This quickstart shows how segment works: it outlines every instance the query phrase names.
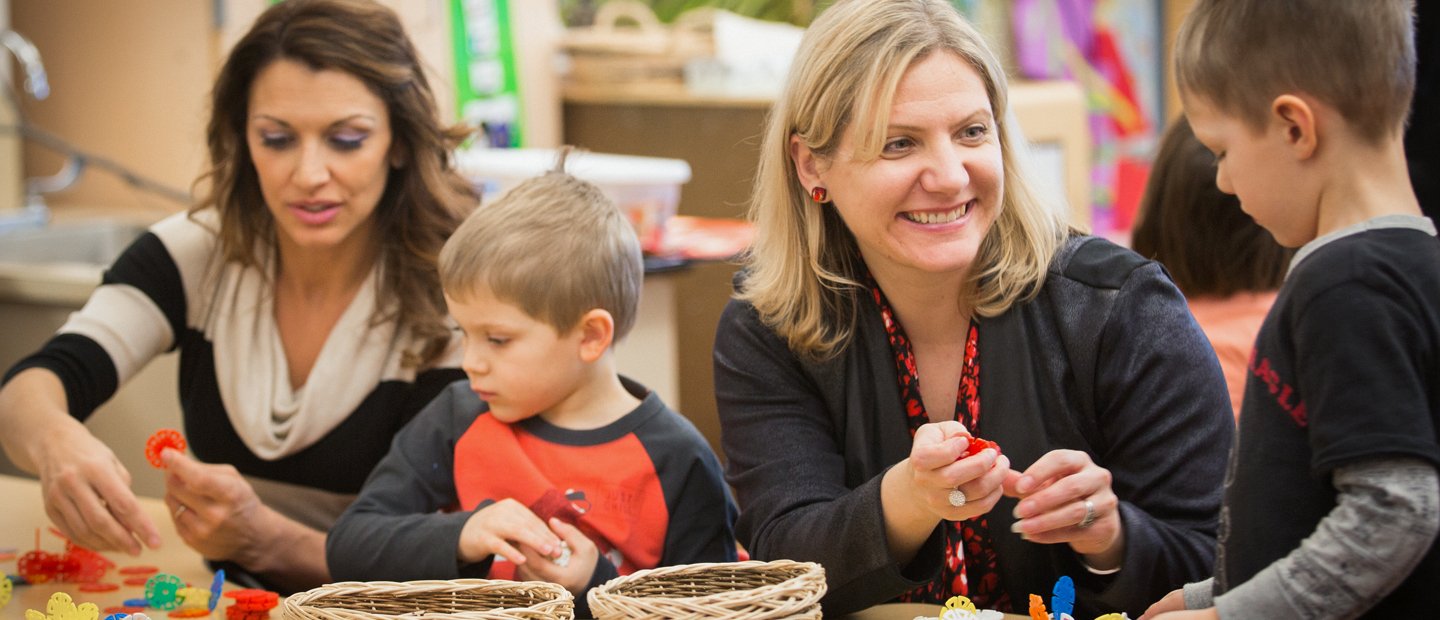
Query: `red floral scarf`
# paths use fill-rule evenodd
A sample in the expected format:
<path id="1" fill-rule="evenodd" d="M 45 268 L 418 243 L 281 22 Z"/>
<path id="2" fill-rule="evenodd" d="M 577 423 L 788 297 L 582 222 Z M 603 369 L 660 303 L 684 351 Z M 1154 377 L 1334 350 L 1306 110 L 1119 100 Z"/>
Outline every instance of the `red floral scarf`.
<path id="1" fill-rule="evenodd" d="M 943 521 L 944 564 L 937 579 L 901 595 L 900 600 L 908 602 L 942 603 L 954 595 L 966 595 L 979 608 L 1012 612 L 1013 608 L 1007 592 L 1001 587 L 997 558 L 989 535 L 988 517 L 980 516 L 963 522 Z M 912 438 L 919 427 L 930 421 L 919 392 L 919 379 L 914 356 L 909 340 L 880 289 L 872 281 L 870 288 L 874 301 L 879 306 L 890 345 L 895 358 L 900 395 L 905 408 L 909 430 Z M 975 436 L 981 436 L 978 426 L 980 419 L 978 341 L 978 325 L 972 320 L 968 329 L 962 375 L 956 398 L 955 419 L 960 422 Z"/>

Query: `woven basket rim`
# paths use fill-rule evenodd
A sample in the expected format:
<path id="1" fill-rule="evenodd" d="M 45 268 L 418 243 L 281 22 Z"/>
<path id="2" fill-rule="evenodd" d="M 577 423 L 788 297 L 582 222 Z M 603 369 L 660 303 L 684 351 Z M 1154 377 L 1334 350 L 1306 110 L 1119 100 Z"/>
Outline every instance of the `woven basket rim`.
<path id="1" fill-rule="evenodd" d="M 800 569 L 798 573 L 789 576 L 779 582 L 745 590 L 753 599 L 773 591 L 784 589 L 787 583 L 797 580 L 819 578 L 818 593 L 812 593 L 817 601 L 825 590 L 825 585 L 823 569 L 819 563 L 787 560 L 762 561 L 750 560 L 741 562 L 698 563 L 639 570 L 631 574 L 614 578 L 595 588 L 590 593 L 591 597 L 622 599 L 646 599 L 704 604 L 716 601 L 729 601 L 740 591 L 726 591 L 694 596 L 638 597 L 617 593 L 612 590 L 619 586 L 652 578 L 661 578 L 676 574 L 698 573 L 718 568 L 729 570 L 739 569 L 772 572 L 794 569 Z"/>
<path id="2" fill-rule="evenodd" d="M 358 581 L 334 582 L 286 597 L 281 608 L 309 608 L 324 611 L 336 611 L 379 618 L 415 617 L 416 613 L 398 614 L 372 613 L 347 607 L 327 604 L 328 600 L 338 597 L 356 596 L 415 595 L 476 592 L 481 593 L 532 593 L 550 597 L 525 606 L 497 608 L 485 610 L 426 610 L 424 616 L 463 617 L 468 614 L 535 611 L 537 607 L 568 603 L 573 607 L 574 595 L 558 584 L 538 581 L 516 581 L 489 579 L 455 579 L 451 580 L 377 581 L 364 582 Z"/>

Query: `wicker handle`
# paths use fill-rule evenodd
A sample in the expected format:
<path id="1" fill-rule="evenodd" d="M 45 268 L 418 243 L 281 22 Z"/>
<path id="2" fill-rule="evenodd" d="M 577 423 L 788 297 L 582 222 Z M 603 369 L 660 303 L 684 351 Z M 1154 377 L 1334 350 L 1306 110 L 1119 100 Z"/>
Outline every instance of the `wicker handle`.
<path id="1" fill-rule="evenodd" d="M 621 30 L 620 23 L 622 19 L 628 19 L 634 22 L 639 30 L 643 32 L 663 33 L 664 27 L 651 9 L 646 5 L 635 0 L 612 0 L 603 4 L 596 13 L 594 25 L 597 32 L 613 32 Z"/>

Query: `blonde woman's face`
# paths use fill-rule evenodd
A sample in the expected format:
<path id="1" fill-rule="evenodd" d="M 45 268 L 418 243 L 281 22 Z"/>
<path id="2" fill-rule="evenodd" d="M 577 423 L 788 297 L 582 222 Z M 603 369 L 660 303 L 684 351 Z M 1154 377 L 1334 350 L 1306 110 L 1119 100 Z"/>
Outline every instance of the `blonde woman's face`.
<path id="1" fill-rule="evenodd" d="M 999 212 L 1003 190 L 1002 155 L 995 118 L 982 78 L 971 65 L 952 53 L 938 52 L 915 63 L 903 74 L 893 100 L 879 158 L 867 162 L 856 158 L 855 122 L 847 129 L 832 160 L 818 165 L 819 182 L 828 189 L 832 203 L 857 241 L 868 267 L 879 278 L 898 271 L 915 274 L 965 274 L 974 262 L 982 240 Z"/>
<path id="2" fill-rule="evenodd" d="M 385 103 L 353 75 L 337 70 L 315 70 L 293 60 L 281 59 L 259 71 L 250 92 L 246 137 L 266 205 L 274 218 L 282 251 L 301 249 L 327 251 L 366 244 L 373 225 L 373 214 L 386 187 L 392 138 L 389 115 Z"/>

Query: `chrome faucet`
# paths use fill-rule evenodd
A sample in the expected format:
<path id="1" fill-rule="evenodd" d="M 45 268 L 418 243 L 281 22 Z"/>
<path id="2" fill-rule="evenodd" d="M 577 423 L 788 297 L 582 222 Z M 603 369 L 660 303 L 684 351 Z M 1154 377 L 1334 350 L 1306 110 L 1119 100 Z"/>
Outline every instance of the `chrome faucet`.
<path id="1" fill-rule="evenodd" d="M 50 92 L 48 77 L 37 49 L 29 40 L 13 30 L 4 29 L 0 31 L 0 45 L 9 50 L 25 72 L 24 90 L 37 100 L 45 100 Z M 26 198 L 23 207 L 11 213 L 0 213 L 0 234 L 13 230 L 44 227 L 50 221 L 50 213 L 41 194 L 48 188 L 56 185 L 56 178 L 51 178 L 28 179 L 26 183 Z M 23 133 L 24 124 L 18 98 L 6 92 L 7 96 L 14 108 L 17 134 Z"/>
<path id="2" fill-rule="evenodd" d="M 0 31 L 0 44 L 9 49 L 12 54 L 22 66 L 26 74 L 25 90 L 37 100 L 42 100 L 48 97 L 50 90 L 46 72 L 37 49 L 29 40 L 12 30 L 5 29 Z"/>
<path id="3" fill-rule="evenodd" d="M 61 191 L 73 185 L 84 171 L 92 167 L 112 173 L 131 186 L 185 205 L 192 203 L 189 192 L 173 188 L 139 174 L 127 167 L 111 160 L 85 151 L 24 119 L 21 111 L 19 98 L 6 83 L 0 90 L 15 109 L 14 123 L 0 126 L 0 133 L 10 133 L 64 155 L 66 159 L 61 169 L 53 175 L 28 178 L 25 182 L 26 198 L 22 208 L 0 213 L 0 235 L 15 230 L 46 227 L 50 220 L 50 211 L 44 200 L 44 194 Z M 14 56 L 25 72 L 24 90 L 37 100 L 44 100 L 50 93 L 48 78 L 37 49 L 30 41 L 12 30 L 0 29 L 0 44 Z"/>

